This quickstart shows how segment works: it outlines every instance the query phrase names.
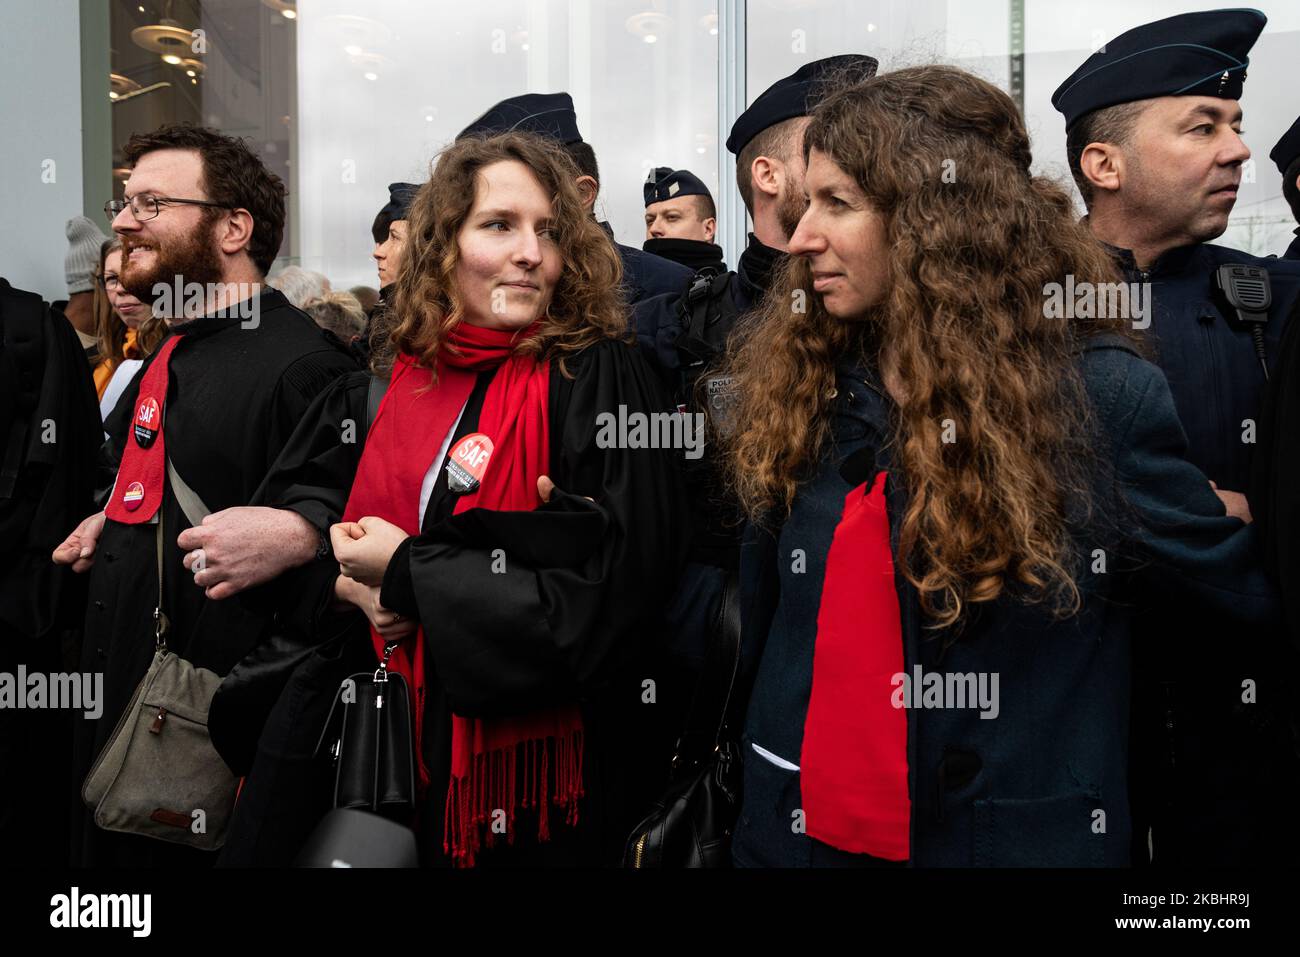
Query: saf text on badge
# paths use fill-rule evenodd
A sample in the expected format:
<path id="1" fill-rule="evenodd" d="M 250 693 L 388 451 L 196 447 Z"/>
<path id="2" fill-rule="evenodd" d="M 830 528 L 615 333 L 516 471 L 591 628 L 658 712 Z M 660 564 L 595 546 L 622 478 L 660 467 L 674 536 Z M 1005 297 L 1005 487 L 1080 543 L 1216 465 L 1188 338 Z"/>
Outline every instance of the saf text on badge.
<path id="1" fill-rule="evenodd" d="M 456 494 L 465 494 L 475 491 L 479 486 L 494 448 L 493 442 L 486 434 L 474 433 L 463 438 L 452 450 L 446 466 L 449 490 Z"/>
<path id="2" fill-rule="evenodd" d="M 161 427 L 161 410 L 157 401 L 152 396 L 145 396 L 139 403 L 133 423 L 133 434 L 138 445 L 144 449 L 149 448 L 155 440 Z"/>

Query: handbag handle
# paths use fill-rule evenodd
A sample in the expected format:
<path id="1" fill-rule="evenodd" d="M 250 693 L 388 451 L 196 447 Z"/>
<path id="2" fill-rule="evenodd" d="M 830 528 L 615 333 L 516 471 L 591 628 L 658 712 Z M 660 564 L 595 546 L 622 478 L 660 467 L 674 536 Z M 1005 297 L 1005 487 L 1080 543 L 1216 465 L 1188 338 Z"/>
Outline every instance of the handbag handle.
<path id="1" fill-rule="evenodd" d="M 741 641 L 741 625 L 738 574 L 733 570 L 727 572 L 708 654 L 693 696 L 684 732 L 678 740 L 672 763 L 672 772 L 676 772 L 684 757 L 696 749 L 695 758 L 700 756 L 697 749 L 706 748 L 709 754 L 720 746 L 727 727 L 734 687 L 739 668 Z"/>

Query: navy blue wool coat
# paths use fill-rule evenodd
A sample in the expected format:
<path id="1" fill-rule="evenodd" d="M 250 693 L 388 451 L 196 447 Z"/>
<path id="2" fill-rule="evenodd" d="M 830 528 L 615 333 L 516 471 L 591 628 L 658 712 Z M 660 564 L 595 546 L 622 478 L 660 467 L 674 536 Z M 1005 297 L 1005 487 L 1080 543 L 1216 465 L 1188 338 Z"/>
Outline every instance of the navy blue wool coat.
<path id="1" fill-rule="evenodd" d="M 976 610 L 959 637 L 924 628 L 914 590 L 898 575 L 906 671 L 998 675 L 998 715 L 988 720 L 975 708 L 907 709 L 912 866 L 1122 866 L 1129 863 L 1131 830 L 1128 771 L 1130 659 L 1134 641 L 1129 603 L 1136 597 L 1215 612 L 1255 626 L 1275 620 L 1278 602 L 1256 560 L 1253 530 L 1226 514 L 1204 475 L 1185 460 L 1186 441 L 1165 377 L 1121 340 L 1109 337 L 1091 344 L 1080 360 L 1098 447 L 1093 509 L 1070 518 L 1083 563 L 1078 580 L 1083 608 L 1064 621 L 1009 594 Z M 739 866 L 854 866 L 886 863 L 837 850 L 803 834 L 799 764 L 811 684 L 816 625 L 827 552 L 847 494 L 878 469 L 888 470 L 888 399 L 870 372 L 844 367 L 839 374 L 832 442 L 814 476 L 802 487 L 784 524 L 774 532 L 751 529 L 742 548 L 743 668 L 753 683 L 743 734 L 744 797 L 732 853 Z M 891 474 L 886 489 L 895 549 L 905 498 L 903 483 Z"/>

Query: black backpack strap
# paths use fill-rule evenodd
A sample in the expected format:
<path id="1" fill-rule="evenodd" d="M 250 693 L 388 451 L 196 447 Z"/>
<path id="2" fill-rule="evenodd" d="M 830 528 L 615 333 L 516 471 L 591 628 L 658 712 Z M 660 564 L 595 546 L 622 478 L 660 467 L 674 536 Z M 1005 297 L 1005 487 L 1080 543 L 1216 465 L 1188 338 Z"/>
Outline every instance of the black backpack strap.
<path id="1" fill-rule="evenodd" d="M 389 384 L 389 380 L 372 374 L 369 380 L 367 394 L 367 405 L 366 420 L 367 432 L 373 423 Z"/>
<path id="2" fill-rule="evenodd" d="M 692 280 L 684 298 L 685 319 L 683 340 L 685 345 L 703 341 L 708 321 L 708 309 L 712 294 L 713 278 L 706 275 L 698 275 Z"/>
<path id="3" fill-rule="evenodd" d="M 696 275 L 681 300 L 682 330 L 677 342 L 682 369 L 688 369 L 708 364 L 720 353 L 738 314 L 730 289 L 733 273 Z"/>

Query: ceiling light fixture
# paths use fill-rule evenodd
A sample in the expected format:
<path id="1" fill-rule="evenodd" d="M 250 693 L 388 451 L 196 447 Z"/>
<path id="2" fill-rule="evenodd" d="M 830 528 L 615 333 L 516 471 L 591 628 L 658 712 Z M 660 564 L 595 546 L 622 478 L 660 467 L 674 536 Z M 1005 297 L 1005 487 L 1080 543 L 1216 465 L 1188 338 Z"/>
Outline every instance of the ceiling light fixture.
<path id="1" fill-rule="evenodd" d="M 171 0 L 164 5 L 164 16 L 156 23 L 135 28 L 131 32 L 131 39 L 138 46 L 153 53 L 174 55 L 191 51 L 194 37 L 192 31 L 186 29 L 177 21 L 171 18 Z"/>

